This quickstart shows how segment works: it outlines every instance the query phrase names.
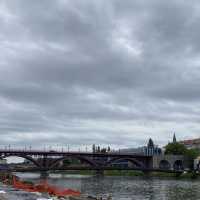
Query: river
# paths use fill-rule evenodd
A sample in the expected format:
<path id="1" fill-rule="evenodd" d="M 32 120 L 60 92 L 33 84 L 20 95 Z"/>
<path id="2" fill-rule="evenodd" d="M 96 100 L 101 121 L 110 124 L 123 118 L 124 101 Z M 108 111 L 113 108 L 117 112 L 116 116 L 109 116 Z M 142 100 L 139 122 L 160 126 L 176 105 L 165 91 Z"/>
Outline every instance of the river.
<path id="1" fill-rule="evenodd" d="M 50 174 L 48 179 L 49 183 L 59 186 L 63 187 L 68 187 L 74 189 L 80 190 L 82 193 L 86 193 L 95 196 L 106 196 L 111 194 L 114 200 L 183 200 L 196 200 L 200 199 L 200 180 L 180 180 L 173 178 L 164 178 L 124 177 L 98 177 L 92 176 L 72 175 L 54 174 Z M 7 199 L 12 200 L 37 200 L 38 196 L 34 194 L 30 194 L 26 192 L 15 190 L 10 187 L 4 186 L 1 183 L 0 190 L 4 190 L 6 193 L 5 195 Z M 26 180 L 30 180 L 36 182 L 40 180 L 40 175 L 31 173 L 18 173 L 17 175 Z"/>

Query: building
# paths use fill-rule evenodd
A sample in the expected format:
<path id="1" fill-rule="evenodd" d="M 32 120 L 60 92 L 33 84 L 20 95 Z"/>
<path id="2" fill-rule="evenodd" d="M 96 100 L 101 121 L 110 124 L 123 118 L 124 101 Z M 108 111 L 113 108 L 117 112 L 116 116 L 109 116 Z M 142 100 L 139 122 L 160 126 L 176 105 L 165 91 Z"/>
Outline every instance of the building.
<path id="1" fill-rule="evenodd" d="M 122 149 L 118 150 L 118 152 L 126 154 L 143 154 L 144 152 L 143 148 L 145 147 L 139 147 L 137 148 L 130 148 Z"/>
<path id="2" fill-rule="evenodd" d="M 146 146 L 135 148 L 120 149 L 120 151 L 119 152 L 123 154 L 133 154 L 149 156 L 158 156 L 162 154 L 162 149 L 160 148 L 156 145 L 154 145 L 154 143 L 152 139 L 150 138 L 148 142 L 147 146 Z M 126 160 L 120 160 L 122 161 L 118 161 L 114 163 L 113 162 L 113 166 L 124 167 L 131 167 L 132 165 L 133 164 Z"/>
<path id="3" fill-rule="evenodd" d="M 189 149 L 194 148 L 199 149 L 200 151 L 200 138 L 197 139 L 185 140 L 179 142 L 184 145 L 185 145 L 185 147 Z"/>
<path id="4" fill-rule="evenodd" d="M 146 155 L 149 156 L 158 155 L 162 154 L 162 149 L 158 147 L 158 146 L 154 144 L 153 140 L 150 138 L 147 144 L 147 146 L 137 147 L 139 148 L 134 148 L 120 149 L 121 154 L 122 153 L 131 154 Z"/>
<path id="5" fill-rule="evenodd" d="M 148 142 L 147 146 L 143 147 L 143 154 L 148 156 L 161 155 L 162 153 L 162 149 L 155 145 L 154 144 L 153 140 L 150 138 Z"/>

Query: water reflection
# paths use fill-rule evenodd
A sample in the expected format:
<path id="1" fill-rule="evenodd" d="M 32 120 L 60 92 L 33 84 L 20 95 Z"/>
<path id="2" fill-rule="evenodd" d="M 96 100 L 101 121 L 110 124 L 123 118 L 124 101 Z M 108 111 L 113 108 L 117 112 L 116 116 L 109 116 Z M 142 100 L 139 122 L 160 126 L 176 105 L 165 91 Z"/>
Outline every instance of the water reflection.
<path id="1" fill-rule="evenodd" d="M 179 199 L 186 199 L 195 200 L 200 199 L 200 190 L 199 183 L 196 182 L 196 184 L 192 184 L 189 182 L 182 182 L 181 185 L 173 182 L 172 184 L 168 186 L 168 189 L 166 193 L 167 199 L 174 199 L 172 200 Z"/>

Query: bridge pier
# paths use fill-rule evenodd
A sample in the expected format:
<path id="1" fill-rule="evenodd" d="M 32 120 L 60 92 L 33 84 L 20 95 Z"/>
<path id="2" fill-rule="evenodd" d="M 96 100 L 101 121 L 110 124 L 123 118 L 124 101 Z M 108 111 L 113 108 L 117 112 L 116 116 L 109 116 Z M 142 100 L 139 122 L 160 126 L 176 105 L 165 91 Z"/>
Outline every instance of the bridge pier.
<path id="1" fill-rule="evenodd" d="M 46 168 L 47 166 L 47 155 L 44 155 L 42 159 L 42 167 Z"/>
<path id="2" fill-rule="evenodd" d="M 47 179 L 49 176 L 49 172 L 47 171 L 41 171 L 40 174 L 40 179 Z"/>

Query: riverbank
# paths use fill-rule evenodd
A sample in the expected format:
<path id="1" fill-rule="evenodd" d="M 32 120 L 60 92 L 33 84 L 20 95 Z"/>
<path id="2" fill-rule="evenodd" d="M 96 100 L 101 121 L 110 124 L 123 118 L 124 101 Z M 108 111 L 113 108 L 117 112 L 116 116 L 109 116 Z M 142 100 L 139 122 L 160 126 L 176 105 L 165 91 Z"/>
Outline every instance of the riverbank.
<path id="1" fill-rule="evenodd" d="M 174 173 L 158 172 L 147 172 L 147 173 L 140 171 L 119 171 L 116 170 L 112 171 L 106 171 L 105 170 L 104 175 L 109 176 L 135 176 L 152 177 L 170 177 L 182 179 L 200 179 L 200 174 L 194 173 L 195 172 L 179 173 Z"/>
<path id="2" fill-rule="evenodd" d="M 170 177 L 178 179 L 199 179 L 200 181 L 200 175 L 193 172 L 179 173 L 171 173 L 157 172 L 153 172 L 148 176 L 157 177 Z"/>
<path id="3" fill-rule="evenodd" d="M 105 170 L 103 173 L 104 176 L 123 176 L 132 177 L 136 176 L 143 177 L 169 177 L 180 179 L 199 179 L 200 181 L 200 175 L 198 172 L 198 174 L 193 172 L 179 173 L 175 173 L 157 172 L 147 172 L 147 173 L 140 171 L 121 170 Z M 84 170 L 80 170 L 82 171 L 69 171 L 66 173 L 66 171 L 60 172 L 57 173 L 66 174 L 70 174 L 85 175 L 93 176 L 97 175 L 96 172 L 97 171 Z"/>
<path id="4" fill-rule="evenodd" d="M 94 170 L 90 171 L 91 170 L 82 170 L 78 171 L 65 171 L 53 172 L 53 174 L 73 175 L 92 176 L 100 175 L 107 176 L 115 176 L 134 177 L 154 177 L 167 178 L 186 179 L 195 179 L 200 180 L 200 173 L 189 172 L 181 173 L 175 173 L 157 172 L 145 172 L 147 173 L 140 171 L 120 170 L 105 170 L 102 175 L 102 173 L 98 173 Z M 6 175 L 7 176 L 9 177 L 11 173 L 4 173 L 0 172 L 0 180 L 1 182 L 3 178 L 4 180 Z M 9 181 L 9 178 L 8 179 Z"/>
<path id="5" fill-rule="evenodd" d="M 40 183 L 36 183 L 30 180 L 21 180 L 19 176 L 14 175 L 12 172 L 8 171 L 0 171 L 0 182 L 5 186 L 10 186 L 15 189 L 18 190 L 31 194 L 33 193 L 38 195 L 41 196 L 39 199 L 54 200 L 82 200 L 112 200 L 112 198 L 110 195 L 106 195 L 108 196 L 104 198 L 103 197 L 97 198 L 97 197 L 81 193 L 80 191 L 68 188 L 64 188 L 64 189 L 55 185 L 49 184 L 47 179 L 45 180 L 43 179 L 38 182 Z M 0 190 L 0 200 L 8 200 L 5 196 L 6 192 L 4 190 Z M 45 195 L 45 198 L 43 198 L 42 199 L 42 195 Z"/>

